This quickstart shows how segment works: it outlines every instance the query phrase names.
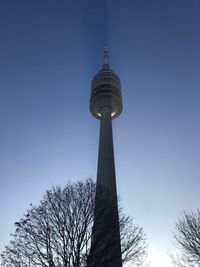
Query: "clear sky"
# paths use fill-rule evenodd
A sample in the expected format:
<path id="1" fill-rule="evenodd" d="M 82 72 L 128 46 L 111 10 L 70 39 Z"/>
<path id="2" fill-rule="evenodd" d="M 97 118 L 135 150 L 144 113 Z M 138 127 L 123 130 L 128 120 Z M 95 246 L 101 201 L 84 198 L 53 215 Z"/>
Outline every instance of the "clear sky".
<path id="1" fill-rule="evenodd" d="M 109 46 L 111 57 L 111 66 L 121 78 L 124 110 L 120 117 L 113 122 L 116 167 L 118 191 L 123 206 L 126 212 L 134 217 L 136 223 L 143 226 L 149 241 L 150 257 L 153 261 L 152 267 L 170 267 L 167 252 L 173 249 L 170 235 L 175 222 L 182 211 L 199 208 L 200 182 L 200 104 L 200 0 L 83 0 L 60 0 L 23 0 L 17 1 L 7 0 L 0 3 L 0 215 L 0 250 L 10 241 L 10 234 L 14 229 L 14 222 L 23 216 L 30 203 L 36 204 L 47 189 L 54 185 L 64 185 L 70 180 L 84 179 L 96 176 L 99 124 L 89 113 L 89 103 L 91 79 L 102 65 L 102 55 L 105 44 Z"/>

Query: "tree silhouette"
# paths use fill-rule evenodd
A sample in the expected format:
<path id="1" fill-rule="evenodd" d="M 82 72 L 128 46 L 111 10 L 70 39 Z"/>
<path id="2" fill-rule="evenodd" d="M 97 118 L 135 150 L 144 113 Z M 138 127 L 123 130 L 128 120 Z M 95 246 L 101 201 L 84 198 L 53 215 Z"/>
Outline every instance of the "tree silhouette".
<path id="1" fill-rule="evenodd" d="M 175 241 L 175 243 L 177 247 L 180 251 L 176 256 L 172 256 L 174 264 L 174 265 L 182 267 L 199 267 L 200 265 L 200 210 L 197 210 L 196 213 L 192 212 L 185 212 L 176 224 L 175 229 L 173 233 L 173 237 Z"/>
<path id="2" fill-rule="evenodd" d="M 92 234 L 95 194 L 95 184 L 90 178 L 84 182 L 77 182 L 73 184 L 69 184 L 63 188 L 59 187 L 54 187 L 46 192 L 39 204 L 35 206 L 32 205 L 22 219 L 15 223 L 16 229 L 9 244 L 5 249 L 1 255 L 2 262 L 1 266 L 8 267 L 33 267 L 37 266 L 48 267 L 83 267 L 88 266 L 88 259 L 91 254 L 90 249 Z M 146 241 L 145 236 L 141 227 L 135 225 L 130 217 L 123 214 L 122 209 L 120 209 L 120 225 L 122 254 L 123 262 L 141 263 L 144 257 L 146 250 Z M 97 243 L 101 243 L 100 239 Z M 100 259 L 102 255 L 99 254 Z"/>

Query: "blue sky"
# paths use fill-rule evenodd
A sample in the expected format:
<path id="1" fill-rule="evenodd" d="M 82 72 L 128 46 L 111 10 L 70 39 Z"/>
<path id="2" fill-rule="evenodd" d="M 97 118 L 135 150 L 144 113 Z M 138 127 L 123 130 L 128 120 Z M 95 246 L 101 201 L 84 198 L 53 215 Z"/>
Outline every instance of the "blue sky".
<path id="1" fill-rule="evenodd" d="M 22 0 L 18 2 L 9 0 L 0 2 L 0 30 L 1 34 L 0 51 L 0 183 L 0 248 L 7 244 L 14 227 L 14 222 L 20 218 L 31 203 L 37 203 L 46 190 L 53 185 L 64 185 L 70 180 L 83 179 L 96 176 L 99 124 L 89 113 L 89 103 L 91 79 L 101 66 L 104 46 L 109 45 L 111 57 L 111 66 L 121 78 L 124 110 L 120 117 L 113 122 L 116 166 L 118 192 L 124 209 L 135 218 L 136 223 L 142 225 L 147 233 L 150 245 L 150 250 L 155 262 L 152 266 L 156 266 L 156 258 L 164 259 L 168 250 L 173 248 L 170 235 L 173 225 L 182 211 L 199 208 L 200 180 L 200 125 L 199 121 L 200 113 L 199 101 L 200 69 L 200 2 L 196 0 L 151 0 L 110 0 L 105 1 L 89 0 L 84 1 Z"/>

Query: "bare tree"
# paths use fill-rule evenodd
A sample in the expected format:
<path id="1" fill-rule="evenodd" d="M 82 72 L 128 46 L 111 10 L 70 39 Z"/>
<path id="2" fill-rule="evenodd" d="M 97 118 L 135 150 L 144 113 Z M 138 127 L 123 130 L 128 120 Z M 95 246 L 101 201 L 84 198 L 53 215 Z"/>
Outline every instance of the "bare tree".
<path id="1" fill-rule="evenodd" d="M 175 243 L 177 247 L 180 251 L 180 253 L 175 256 L 172 256 L 174 264 L 174 265 L 182 267 L 199 267 L 200 265 L 200 210 L 198 210 L 194 213 L 195 212 L 185 212 L 176 224 L 175 229 L 173 233 L 173 237 L 175 241 Z"/>
<path id="2" fill-rule="evenodd" d="M 39 205 L 30 207 L 25 216 L 19 221 L 15 223 L 16 227 L 15 233 L 12 237 L 12 241 L 5 248 L 1 256 L 2 261 L 1 266 L 6 267 L 34 267 L 38 266 L 47 267 L 83 267 L 87 266 L 88 257 L 90 252 L 90 248 L 92 233 L 95 192 L 95 185 L 89 178 L 89 180 L 68 185 L 62 189 L 61 187 L 54 187 L 46 192 Z M 120 210 L 120 226 L 122 250 L 122 257 L 124 262 L 131 262 L 137 264 L 141 263 L 145 255 L 146 249 L 146 241 L 145 236 L 141 227 L 135 225 L 130 217 L 123 214 L 122 210 Z"/>

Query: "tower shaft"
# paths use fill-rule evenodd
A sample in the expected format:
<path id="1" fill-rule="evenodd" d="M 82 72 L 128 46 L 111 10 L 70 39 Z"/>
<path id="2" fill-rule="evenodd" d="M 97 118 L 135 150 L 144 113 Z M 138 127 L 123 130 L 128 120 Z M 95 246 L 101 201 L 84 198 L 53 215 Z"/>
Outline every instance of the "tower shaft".
<path id="1" fill-rule="evenodd" d="M 119 219 L 118 213 L 117 194 L 116 185 L 115 170 L 114 155 L 113 142 L 112 127 L 111 110 L 107 107 L 102 109 L 101 113 L 100 126 L 100 130 L 99 151 L 98 160 L 97 183 L 96 190 L 95 209 L 94 218 L 93 235 L 91 251 L 92 261 L 92 266 L 99 267 L 122 267 L 120 238 Z"/>
<path id="2" fill-rule="evenodd" d="M 101 113 L 100 126 L 99 150 L 98 160 L 97 179 L 97 186 L 101 186 L 106 188 L 105 189 L 109 190 L 110 196 L 111 194 L 113 198 L 116 198 L 117 194 L 116 193 L 116 185 L 115 170 L 114 155 L 113 140 L 112 127 L 111 112 L 109 108 L 104 108 Z"/>

